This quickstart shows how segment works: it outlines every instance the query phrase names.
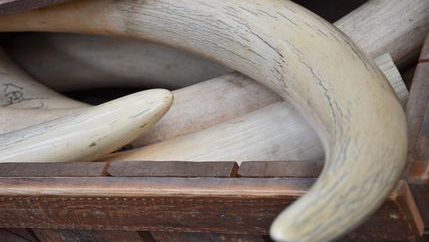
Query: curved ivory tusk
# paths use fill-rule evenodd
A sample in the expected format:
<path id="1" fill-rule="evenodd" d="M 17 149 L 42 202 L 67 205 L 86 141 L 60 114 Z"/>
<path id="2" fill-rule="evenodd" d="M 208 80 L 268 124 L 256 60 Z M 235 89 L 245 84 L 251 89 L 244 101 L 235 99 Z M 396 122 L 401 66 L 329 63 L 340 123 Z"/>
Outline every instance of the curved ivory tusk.
<path id="1" fill-rule="evenodd" d="M 146 88 L 162 87 L 169 89 L 175 89 L 180 88 L 225 74 L 232 71 L 227 68 L 208 60 L 177 49 L 149 42 L 130 39 L 118 39 L 99 36 L 90 36 L 66 34 L 33 33 L 17 36 L 12 38 L 7 46 L 9 53 L 13 59 L 37 79 L 56 90 L 65 91 L 95 88 L 133 87 Z M 31 46 L 27 43 L 31 41 Z"/>
<path id="2" fill-rule="evenodd" d="M 380 71 L 357 50 L 352 43 L 328 23 L 289 1 L 268 0 L 252 2 L 242 0 L 226 1 L 186 0 L 112 1 L 77 1 L 48 9 L 33 11 L 13 18 L 5 17 L 2 21 L 9 24 L 8 29 L 63 31 L 134 36 L 164 43 L 193 51 L 214 59 L 268 86 L 293 103 L 316 128 L 326 151 L 326 164 L 321 176 L 311 190 L 278 217 L 271 228 L 271 236 L 278 241 L 329 241 L 341 235 L 361 222 L 379 206 L 399 178 L 405 163 L 407 140 L 405 115 L 391 88 Z"/>
<path id="3" fill-rule="evenodd" d="M 37 82 L 36 82 L 26 73 L 13 64 L 4 52 L 4 51 L 0 49 L 0 106 L 3 107 L 25 109 L 42 109 L 75 108 L 88 106 L 85 104 L 74 100 L 57 93 Z"/>
<path id="4" fill-rule="evenodd" d="M 292 109 L 285 102 L 274 104 L 243 116 L 209 128 L 162 142 L 125 152 L 120 152 L 103 159 L 108 161 L 155 160 L 163 161 L 170 160 L 205 161 L 249 161 L 262 160 L 266 161 L 290 160 L 322 160 L 325 155 L 319 140 L 313 129 Z M 389 54 L 385 54 L 374 60 L 386 76 L 401 102 L 405 106 L 408 96 L 408 91 Z M 138 138 L 143 140 L 146 134 Z"/>
<path id="5" fill-rule="evenodd" d="M 140 133 L 152 127 L 167 111 L 172 102 L 172 94 L 164 89 L 155 89 L 134 94 L 64 117 L 17 131 L 4 134 L 0 136 L 0 162 L 55 162 L 88 161 L 96 159 L 113 151 L 127 144 L 137 137 Z"/>
<path id="6" fill-rule="evenodd" d="M 221 75 L 229 71 L 214 63 L 171 48 L 153 43 L 139 41 L 89 36 L 70 35 L 66 34 L 33 33 L 18 36 L 11 39 L 8 43 L 8 53 L 26 70 L 39 80 L 57 90 L 73 90 L 90 87 L 109 87 L 124 86 L 177 88 Z M 334 24 L 345 33 L 367 54 L 373 58 L 389 51 L 396 62 L 403 68 L 403 64 L 417 57 L 425 35 L 429 30 L 429 2 L 425 0 L 371 0 Z"/>

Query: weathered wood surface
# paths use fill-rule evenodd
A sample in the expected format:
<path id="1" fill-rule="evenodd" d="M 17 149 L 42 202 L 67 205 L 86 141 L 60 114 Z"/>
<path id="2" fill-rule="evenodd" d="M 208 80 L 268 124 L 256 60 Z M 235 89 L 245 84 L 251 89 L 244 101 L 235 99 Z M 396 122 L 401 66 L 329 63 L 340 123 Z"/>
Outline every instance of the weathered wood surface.
<path id="1" fill-rule="evenodd" d="M 238 169 L 237 163 L 233 162 L 209 162 L 199 163 L 191 162 L 169 161 L 165 162 L 153 161 L 154 162 L 149 161 L 133 162 L 121 161 L 123 162 L 114 162 L 109 164 L 107 171 L 110 176 L 123 177 L 235 177 Z"/>
<path id="2" fill-rule="evenodd" d="M 421 55 L 420 62 L 416 68 L 410 92 L 410 96 L 407 108 L 407 115 L 409 130 L 409 146 L 408 159 L 410 167 L 410 171 L 409 175 L 411 180 L 416 181 L 429 180 L 429 63 L 425 61 L 426 55 L 429 55 L 429 36 L 427 39 Z"/>
<path id="3" fill-rule="evenodd" d="M 140 236 L 138 232 L 124 231 L 106 231 L 72 230 L 59 230 L 37 229 L 33 229 L 34 233 L 41 242 L 145 242 Z"/>
<path id="4" fill-rule="evenodd" d="M 0 177 L 97 177 L 105 174 L 106 164 L 102 162 L 79 162 L 77 163 L 0 163 Z"/>
<path id="5" fill-rule="evenodd" d="M 38 8 L 45 7 L 64 2 L 68 1 L 70 0 L 1 0 L 0 3 L 0 16 L 5 15 L 32 10 Z"/>
<path id="6" fill-rule="evenodd" d="M 131 178 L 101 178 L 102 180 L 93 178 L 33 179 L 23 179 L 22 183 L 14 179 L 1 178 L 2 187 L 6 186 L 21 194 L 16 184 L 29 192 L 29 184 L 36 189 L 32 195 L 22 196 L 1 196 L 0 201 L 0 227 L 24 227 L 44 229 L 107 229 L 131 231 L 158 231 L 191 232 L 267 234 L 270 223 L 279 211 L 296 199 L 296 196 L 307 190 L 313 180 L 305 179 L 281 179 L 209 178 L 193 179 L 189 178 L 177 179 L 167 178 L 159 179 L 151 178 L 151 183 L 146 179 L 135 180 Z M 378 211 L 367 223 L 347 236 L 357 241 L 377 241 L 381 240 L 402 241 L 413 241 L 420 237 L 406 202 L 406 194 L 399 192 L 391 196 Z M 76 191 L 65 196 L 59 196 L 58 190 L 54 192 L 56 186 L 65 190 L 71 185 L 75 187 Z"/>
<path id="7" fill-rule="evenodd" d="M 323 168 L 323 162 L 319 161 L 277 161 L 265 162 L 261 161 L 259 162 L 242 162 L 238 171 L 238 176 L 243 177 L 293 177 L 312 178 L 316 178 L 320 175 Z"/>
<path id="8" fill-rule="evenodd" d="M 420 212 L 424 226 L 425 234 L 428 235 L 429 229 L 429 186 L 426 184 L 412 184 L 411 183 L 410 188 L 415 199 L 416 205 Z"/>

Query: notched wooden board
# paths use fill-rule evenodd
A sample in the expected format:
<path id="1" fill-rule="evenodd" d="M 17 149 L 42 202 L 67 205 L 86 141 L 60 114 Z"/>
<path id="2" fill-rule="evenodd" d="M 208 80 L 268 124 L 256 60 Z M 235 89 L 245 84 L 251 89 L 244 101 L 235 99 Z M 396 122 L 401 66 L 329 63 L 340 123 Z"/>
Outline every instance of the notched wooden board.
<path id="1" fill-rule="evenodd" d="M 241 177 L 290 177 L 315 178 L 319 176 L 323 168 L 323 161 L 250 161 L 248 162 L 243 162 L 240 167 L 237 174 Z"/>
<path id="2" fill-rule="evenodd" d="M 96 177 L 104 175 L 104 170 L 107 163 L 101 162 L 79 162 L 75 163 L 0 163 L 0 177 Z"/>
<path id="3" fill-rule="evenodd" d="M 199 162 L 163 161 L 121 161 L 110 163 L 107 173 L 111 176 L 120 177 L 234 177 L 238 168 L 237 162 Z"/>

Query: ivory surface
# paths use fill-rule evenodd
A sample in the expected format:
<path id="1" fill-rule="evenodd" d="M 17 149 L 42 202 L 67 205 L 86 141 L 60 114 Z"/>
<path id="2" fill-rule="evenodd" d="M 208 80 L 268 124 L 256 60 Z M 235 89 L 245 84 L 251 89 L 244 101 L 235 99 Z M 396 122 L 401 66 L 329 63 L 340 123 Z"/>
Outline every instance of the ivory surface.
<path id="1" fill-rule="evenodd" d="M 207 59 L 199 57 L 187 52 L 151 42 L 120 38 L 108 38 L 100 36 L 93 36 L 66 34 L 34 33 L 17 36 L 11 39 L 7 46 L 8 52 L 16 62 L 38 80 L 52 88 L 59 91 L 65 91 L 98 88 L 132 87 L 143 88 L 159 88 L 176 89 L 220 76 L 232 71 L 227 68 Z"/>
<path id="2" fill-rule="evenodd" d="M 160 161 L 173 161 L 181 160 L 202 162 L 207 161 L 250 161 L 311 160 L 322 160 L 324 156 L 323 148 L 314 130 L 286 103 L 282 102 L 270 105 L 259 110 L 197 132 L 171 139 L 162 142 L 125 152 L 116 153 L 108 157 L 109 161 L 151 160 Z M 389 54 L 385 54 L 374 60 L 386 76 L 404 106 L 408 99 L 408 91 Z M 144 140 L 147 135 L 142 135 L 137 140 Z M 163 131 L 152 129 L 148 134 L 154 131 Z M 163 124 L 164 118 L 159 124 Z"/>
<path id="3" fill-rule="evenodd" d="M 11 61 L 4 52 L 4 51 L 0 49 L 0 106 L 3 107 L 19 109 L 54 109 L 75 108 L 87 106 L 86 104 L 74 100 L 57 93 L 52 90 L 33 80 L 30 76 L 15 65 Z"/>
<path id="4" fill-rule="evenodd" d="M 197 57 L 182 51 L 153 43 L 134 40 L 64 34 L 34 33 L 13 38 L 7 46 L 9 53 L 17 63 L 39 80 L 50 87 L 60 91 L 99 87 L 159 87 L 173 89 L 181 88 L 187 85 L 210 79 L 224 74 L 230 70 L 205 59 Z M 361 7 L 339 20 L 335 25 L 350 37 L 368 56 L 375 57 L 387 52 L 391 54 L 396 64 L 401 68 L 418 56 L 425 35 L 429 30 L 429 2 L 425 0 L 371 0 Z"/>
<path id="5" fill-rule="evenodd" d="M 130 95 L 92 108 L 88 108 L 78 113 L 74 113 L 68 116 L 40 124 L 24 129 L 0 135 L 0 162 L 57 162 L 90 161 L 112 152 L 132 141 L 141 133 L 153 126 L 169 108 L 172 102 L 172 94 L 164 89 L 155 89 Z"/>
<path id="6" fill-rule="evenodd" d="M 407 149 L 407 137 L 405 117 L 401 106 L 382 73 L 343 34 L 323 20 L 289 1 L 268 0 L 252 2 L 242 0 L 224 1 L 188 0 L 112 1 L 74 1 L 60 6 L 2 18 L 0 27 L 4 30 L 45 30 L 129 36 L 156 41 L 190 50 L 218 61 L 260 82 L 291 102 L 316 129 L 326 152 L 325 168 L 317 182 L 308 193 L 279 215 L 272 225 L 271 236 L 277 241 L 331 241 L 359 224 L 378 208 L 398 179 L 404 166 Z"/>

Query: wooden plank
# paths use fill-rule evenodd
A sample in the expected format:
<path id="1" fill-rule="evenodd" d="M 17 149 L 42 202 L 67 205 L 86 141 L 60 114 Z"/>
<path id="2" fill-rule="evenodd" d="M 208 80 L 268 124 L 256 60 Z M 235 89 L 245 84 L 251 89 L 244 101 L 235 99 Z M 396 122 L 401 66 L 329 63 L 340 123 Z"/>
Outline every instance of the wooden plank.
<path id="1" fill-rule="evenodd" d="M 116 231 L 95 231 L 73 230 L 57 230 L 37 229 L 32 230 L 34 231 L 40 241 L 41 242 L 101 242 L 119 242 L 117 241 L 125 242 L 143 242 L 142 238 L 139 236 L 138 232 Z"/>
<path id="2" fill-rule="evenodd" d="M 423 63 L 421 62 L 429 62 L 429 34 L 426 39 L 420 56 L 419 61 L 419 62 Z"/>
<path id="3" fill-rule="evenodd" d="M 258 161 L 251 161 L 249 162 L 243 162 L 240 167 L 237 174 L 241 177 L 294 177 L 311 178 L 315 178 L 319 176 L 323 168 L 323 161 Z"/>
<path id="4" fill-rule="evenodd" d="M 425 228 L 424 229 L 426 233 L 429 233 L 429 187 L 425 184 L 411 184 L 410 187 L 416 202 L 416 204 L 421 214 L 423 222 Z"/>
<path id="5" fill-rule="evenodd" d="M 68 1 L 70 0 L 0 0 L 0 16 L 3 15 L 13 14 L 15 13 L 27 11 L 38 8 L 45 7 L 64 2 Z"/>
<path id="6" fill-rule="evenodd" d="M 229 177 L 234 176 L 238 168 L 237 162 L 190 162 L 168 161 L 164 162 L 150 161 L 119 161 L 110 163 L 108 170 L 108 175 L 119 177 Z"/>
<path id="7" fill-rule="evenodd" d="M 262 236 L 244 235 L 223 234 L 209 233 L 188 233 L 166 232 L 152 232 L 152 234 L 156 240 L 156 241 L 161 242 L 265 242 Z"/>
<path id="8" fill-rule="evenodd" d="M 102 162 L 79 162 L 77 163 L 0 163 L 0 177 L 94 177 L 103 175 L 104 167 L 105 169 L 106 164 Z"/>
<path id="9" fill-rule="evenodd" d="M 407 108 L 407 116 L 409 128 L 409 154 L 408 156 L 410 168 L 409 176 L 411 181 L 416 181 L 427 180 L 429 177 L 429 63 L 421 63 L 417 65 L 416 71 L 414 76 Z"/>
<path id="10" fill-rule="evenodd" d="M 285 208 L 311 187 L 314 179 L 282 178 L 139 178 L 100 177 L 91 178 L 0 178 L 0 221 L 0 227 L 26 227 L 44 229 L 110 230 L 181 232 L 266 235 L 273 219 Z M 395 192 L 366 223 L 361 231 L 355 232 L 351 241 L 360 241 L 359 239 L 368 238 L 374 241 L 386 240 L 395 241 L 412 241 L 419 237 L 411 215 L 401 201 L 405 199 L 403 192 Z M 382 234 L 373 231 L 383 230 Z"/>

